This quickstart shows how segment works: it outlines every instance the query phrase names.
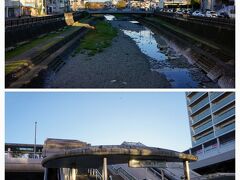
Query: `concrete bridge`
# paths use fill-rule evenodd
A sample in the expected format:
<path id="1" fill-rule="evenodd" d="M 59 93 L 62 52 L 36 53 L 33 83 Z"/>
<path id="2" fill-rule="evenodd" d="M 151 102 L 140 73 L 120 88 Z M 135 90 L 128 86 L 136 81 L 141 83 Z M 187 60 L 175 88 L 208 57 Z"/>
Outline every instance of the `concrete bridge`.
<path id="1" fill-rule="evenodd" d="M 88 9 L 90 10 L 83 10 L 79 12 L 84 12 L 84 11 L 89 13 L 90 14 L 145 14 L 150 15 L 154 13 L 154 11 L 148 10 L 149 11 L 137 10 L 126 9 L 122 10 L 108 9 L 92 10 Z"/>

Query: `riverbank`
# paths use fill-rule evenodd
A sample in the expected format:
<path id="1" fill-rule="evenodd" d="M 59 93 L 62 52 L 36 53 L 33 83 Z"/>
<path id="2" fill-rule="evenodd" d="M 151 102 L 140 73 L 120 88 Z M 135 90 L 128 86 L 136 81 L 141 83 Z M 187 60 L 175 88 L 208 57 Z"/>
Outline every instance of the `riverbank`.
<path id="1" fill-rule="evenodd" d="M 134 42 L 121 31 L 118 31 L 118 36 L 113 39 L 111 46 L 105 49 L 101 52 L 92 56 L 82 53 L 76 54 L 75 57 L 69 57 L 68 62 L 58 73 L 54 75 L 52 79 L 48 83 L 48 87 L 61 88 L 160 88 L 171 87 L 165 76 L 160 74 L 156 72 L 152 72 L 147 57 L 143 54 L 141 52 Z"/>

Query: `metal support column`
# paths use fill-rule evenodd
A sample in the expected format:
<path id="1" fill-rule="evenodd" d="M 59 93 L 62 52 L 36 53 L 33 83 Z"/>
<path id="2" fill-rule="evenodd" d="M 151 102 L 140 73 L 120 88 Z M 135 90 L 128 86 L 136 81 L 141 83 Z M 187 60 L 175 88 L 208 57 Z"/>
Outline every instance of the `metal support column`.
<path id="1" fill-rule="evenodd" d="M 184 169 L 185 180 L 190 180 L 190 176 L 189 163 L 188 161 L 184 161 L 183 163 Z"/>
<path id="2" fill-rule="evenodd" d="M 161 180 L 164 180 L 165 179 L 163 170 L 161 169 L 160 168 L 161 174 Z"/>
<path id="3" fill-rule="evenodd" d="M 102 176 L 103 180 L 108 180 L 107 167 L 107 158 L 103 158 L 103 171 Z"/>

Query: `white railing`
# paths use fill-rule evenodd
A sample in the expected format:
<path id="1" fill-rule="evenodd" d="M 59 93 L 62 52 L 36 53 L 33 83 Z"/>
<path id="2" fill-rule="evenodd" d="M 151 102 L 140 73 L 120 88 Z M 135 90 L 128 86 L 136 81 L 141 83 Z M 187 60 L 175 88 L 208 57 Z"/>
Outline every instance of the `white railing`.
<path id="1" fill-rule="evenodd" d="M 99 169 L 93 169 L 92 175 L 96 177 L 96 179 L 97 180 L 97 179 L 102 180 L 102 174 L 97 170 Z"/>
<path id="2" fill-rule="evenodd" d="M 125 180 L 137 180 L 137 178 L 132 175 L 126 171 L 126 170 L 121 167 L 116 168 L 113 166 L 108 166 L 110 171 L 113 171 L 114 174 L 119 175 Z"/>

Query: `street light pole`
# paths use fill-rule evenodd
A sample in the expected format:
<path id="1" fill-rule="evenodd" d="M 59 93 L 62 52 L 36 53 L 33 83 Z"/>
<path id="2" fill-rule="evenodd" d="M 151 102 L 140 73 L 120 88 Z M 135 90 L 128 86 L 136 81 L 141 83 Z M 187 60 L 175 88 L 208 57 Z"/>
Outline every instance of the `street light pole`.
<path id="1" fill-rule="evenodd" d="M 19 0 L 19 17 L 21 17 L 21 0 Z"/>
<path id="2" fill-rule="evenodd" d="M 34 146 L 34 160 L 36 156 L 36 136 L 37 126 L 37 122 L 35 122 L 35 133 Z"/>

